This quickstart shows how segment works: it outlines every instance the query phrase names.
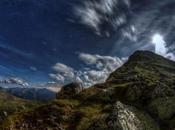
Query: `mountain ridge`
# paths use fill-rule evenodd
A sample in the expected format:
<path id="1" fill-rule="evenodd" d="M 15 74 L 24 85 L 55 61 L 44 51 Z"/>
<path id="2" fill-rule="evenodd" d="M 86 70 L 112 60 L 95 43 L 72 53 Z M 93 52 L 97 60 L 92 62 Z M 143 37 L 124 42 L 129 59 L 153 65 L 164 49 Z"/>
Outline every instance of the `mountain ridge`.
<path id="1" fill-rule="evenodd" d="M 163 57 L 148 51 L 136 51 L 123 66 L 118 69 L 111 74 L 105 83 L 95 85 L 87 89 L 74 92 L 78 89 L 76 85 L 74 90 L 73 87 L 68 85 L 60 91 L 61 95 L 56 100 L 25 113 L 8 118 L 3 124 L 4 130 L 11 130 L 9 129 L 18 130 L 106 130 L 110 129 L 119 130 L 175 130 L 175 107 L 174 103 L 175 99 L 175 62 L 169 60 Z M 70 93 L 66 93 L 68 89 Z"/>

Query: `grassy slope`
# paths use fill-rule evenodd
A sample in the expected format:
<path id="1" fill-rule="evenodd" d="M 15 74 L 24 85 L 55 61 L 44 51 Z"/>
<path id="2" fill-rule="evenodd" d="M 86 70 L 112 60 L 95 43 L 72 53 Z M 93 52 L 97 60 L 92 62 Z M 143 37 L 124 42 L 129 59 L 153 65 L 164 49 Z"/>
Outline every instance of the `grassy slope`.
<path id="1" fill-rule="evenodd" d="M 3 129 L 1 128 L 2 124 L 1 123 L 9 116 L 20 112 L 30 110 L 28 109 L 33 108 L 38 105 L 36 105 L 36 104 L 26 100 L 20 99 L 4 92 L 0 92 L 0 129 Z"/>
<path id="2" fill-rule="evenodd" d="M 90 88 L 85 90 L 78 95 L 71 99 L 61 99 L 61 98 L 50 103 L 42 106 L 34 110 L 29 111 L 24 113 L 20 115 L 19 114 L 9 117 L 4 123 L 4 128 L 8 128 L 6 129 L 9 130 L 9 126 L 13 128 L 13 130 L 19 130 L 21 122 L 23 122 L 24 126 L 21 130 L 45 130 L 47 128 L 52 130 L 60 127 L 69 130 L 86 130 L 92 126 L 96 125 L 101 130 L 107 130 L 107 127 L 105 121 L 109 114 L 112 110 L 112 105 L 118 100 L 119 100 L 127 104 L 131 104 L 137 106 L 142 103 L 149 106 L 154 106 L 150 108 L 158 109 L 159 115 L 155 115 L 156 117 L 160 115 L 163 118 L 169 115 L 165 115 L 164 111 L 168 109 L 170 114 L 173 110 L 169 110 L 170 108 L 163 109 L 162 107 L 156 108 L 161 104 L 158 102 L 161 102 L 160 97 L 156 97 L 155 100 L 148 98 L 150 93 L 155 88 L 159 85 L 159 86 L 168 87 L 165 91 L 165 95 L 171 97 L 171 93 L 168 88 L 172 88 L 175 84 L 175 63 L 159 56 L 153 54 L 149 52 L 142 53 L 136 52 L 129 60 L 126 64 L 110 75 L 106 83 L 96 85 Z M 135 91 L 135 89 L 140 90 L 141 91 Z M 32 126 L 38 127 L 36 129 Z M 175 120 L 172 118 L 172 122 Z"/>

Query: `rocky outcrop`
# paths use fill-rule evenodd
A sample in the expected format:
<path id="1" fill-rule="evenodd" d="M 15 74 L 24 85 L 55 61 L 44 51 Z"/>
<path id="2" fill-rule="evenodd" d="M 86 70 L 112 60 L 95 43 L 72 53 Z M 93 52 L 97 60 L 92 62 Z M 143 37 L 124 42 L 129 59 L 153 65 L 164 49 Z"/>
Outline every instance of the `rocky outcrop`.
<path id="1" fill-rule="evenodd" d="M 114 106 L 113 111 L 109 117 L 107 122 L 109 129 L 116 130 L 159 130 L 159 128 L 155 121 L 147 114 L 144 112 L 135 108 L 135 107 L 127 105 L 125 105 L 118 101 Z"/>
<path id="2" fill-rule="evenodd" d="M 165 97 L 161 97 L 151 101 L 147 108 L 147 109 L 151 115 L 155 116 L 154 117 L 159 123 L 162 129 L 173 130 L 175 129 L 175 97 L 169 97 L 163 98 Z"/>
<path id="3" fill-rule="evenodd" d="M 71 98 L 76 95 L 80 93 L 82 90 L 83 92 L 83 88 L 82 84 L 78 83 L 73 83 L 66 85 L 62 87 L 61 91 L 57 94 L 57 98 Z"/>

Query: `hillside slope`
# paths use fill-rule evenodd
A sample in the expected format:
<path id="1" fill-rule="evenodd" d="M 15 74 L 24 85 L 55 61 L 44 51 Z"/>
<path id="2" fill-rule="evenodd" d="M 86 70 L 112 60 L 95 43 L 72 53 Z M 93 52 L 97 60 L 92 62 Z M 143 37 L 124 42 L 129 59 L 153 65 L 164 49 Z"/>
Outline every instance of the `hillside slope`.
<path id="1" fill-rule="evenodd" d="M 30 110 L 28 109 L 33 108 L 37 106 L 36 104 L 29 101 L 18 98 L 7 93 L 2 91 L 0 91 L 0 127 L 2 122 L 2 121 L 6 119 L 7 117 L 16 113 L 20 113 L 19 112 Z M 0 129 L 2 129 L 1 126 Z"/>
<path id="2" fill-rule="evenodd" d="M 3 122 L 3 129 L 6 130 L 77 130 L 174 130 L 175 128 L 175 62 L 171 61 L 151 52 L 145 51 L 136 51 L 123 66 L 111 74 L 105 83 L 96 85 L 87 89 L 83 90 L 79 93 L 77 93 L 71 88 L 75 87 L 71 85 L 69 89 L 62 89 L 61 94 L 58 99 L 47 104 L 39 107 L 33 110 L 12 116 Z M 64 91 L 69 90 L 68 93 Z"/>

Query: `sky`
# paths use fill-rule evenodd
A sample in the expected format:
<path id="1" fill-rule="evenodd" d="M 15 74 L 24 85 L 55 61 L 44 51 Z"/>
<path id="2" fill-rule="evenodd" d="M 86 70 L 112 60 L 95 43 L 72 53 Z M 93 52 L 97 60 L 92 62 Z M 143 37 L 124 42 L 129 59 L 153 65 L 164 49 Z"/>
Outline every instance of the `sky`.
<path id="1" fill-rule="evenodd" d="M 96 83 L 103 82 L 111 72 L 121 66 L 134 51 L 139 50 L 149 50 L 174 60 L 175 48 L 175 13 L 175 0 L 103 0 L 31 0 L 1 0 L 0 5 L 0 78 L 18 77 L 31 83 L 53 82 L 57 82 L 60 84 L 65 84 L 76 81 L 79 82 L 83 82 L 86 87 Z"/>

